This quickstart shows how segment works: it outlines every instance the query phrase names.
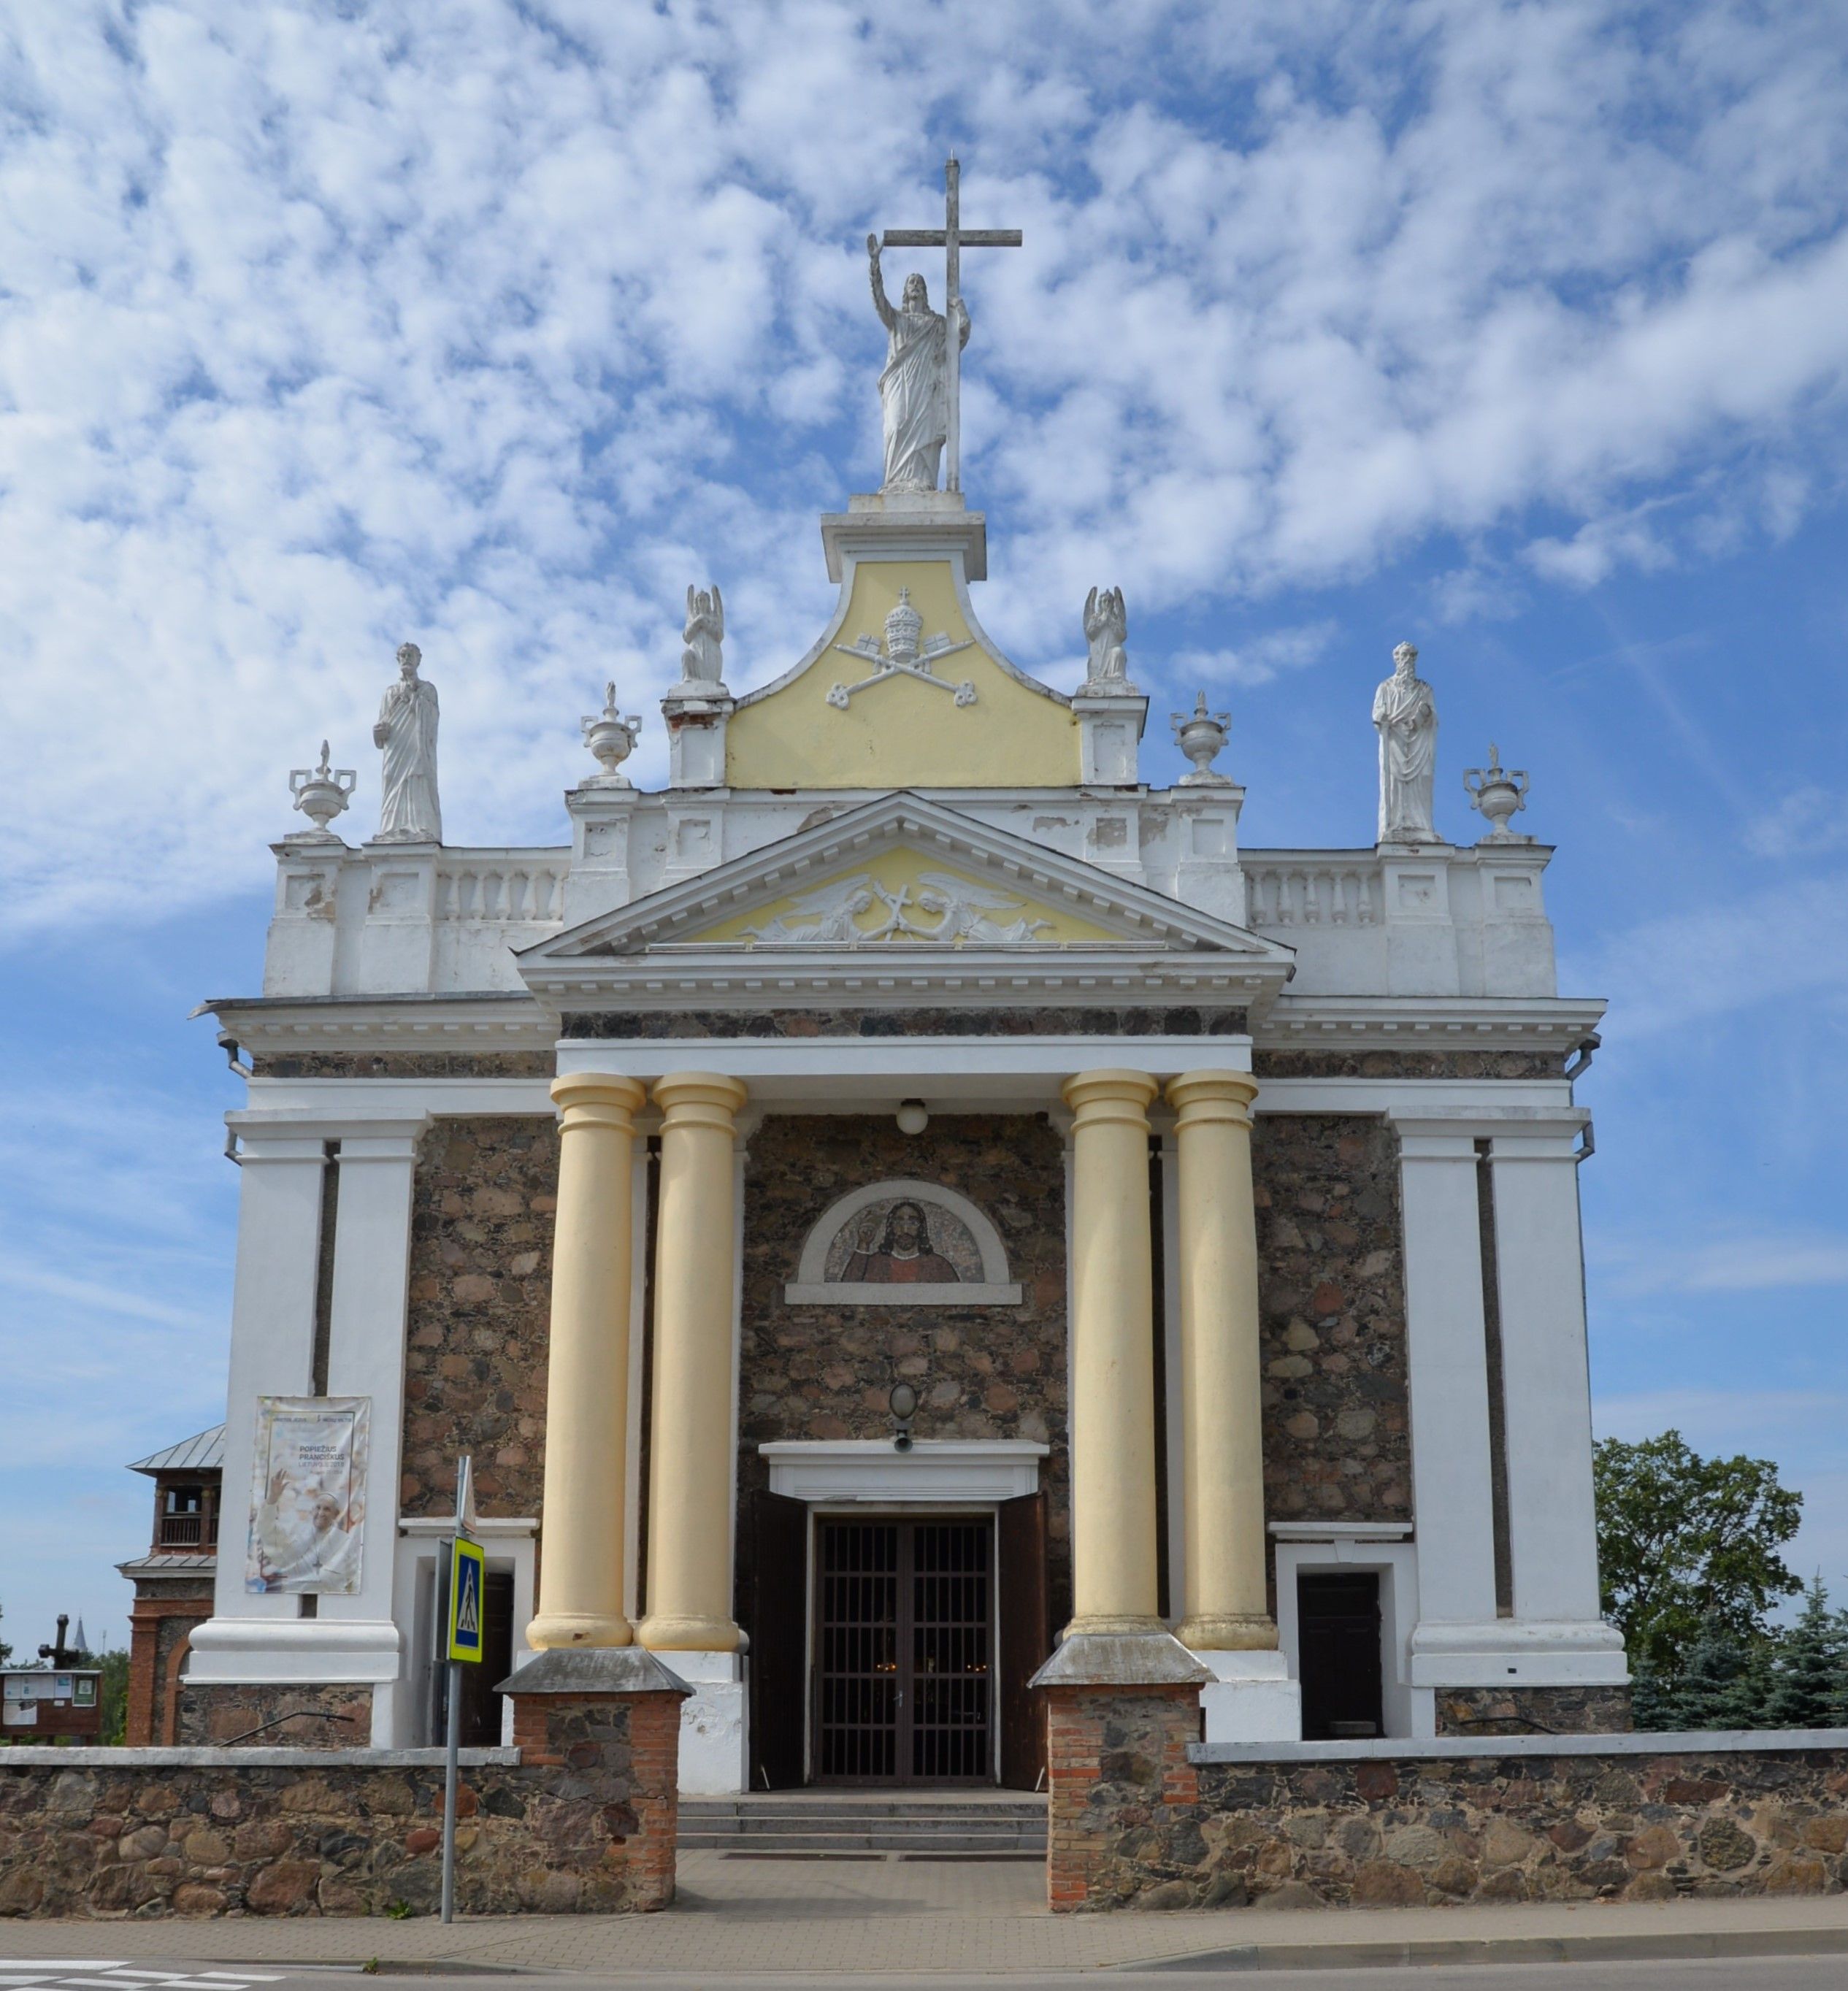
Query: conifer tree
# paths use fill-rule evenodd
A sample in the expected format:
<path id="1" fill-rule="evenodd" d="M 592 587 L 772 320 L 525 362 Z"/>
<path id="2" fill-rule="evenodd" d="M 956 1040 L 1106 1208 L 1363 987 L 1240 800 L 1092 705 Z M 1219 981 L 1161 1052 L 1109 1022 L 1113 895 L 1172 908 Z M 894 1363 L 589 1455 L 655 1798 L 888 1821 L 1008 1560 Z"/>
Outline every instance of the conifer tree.
<path id="1" fill-rule="evenodd" d="M 1756 1725 L 1751 1718 L 1750 1662 L 1746 1643 L 1718 1619 L 1710 1617 L 1702 1620 L 1698 1632 L 1686 1649 L 1680 1672 L 1663 1684 L 1661 1697 L 1667 1727 L 1682 1731 L 1717 1729 Z"/>
<path id="2" fill-rule="evenodd" d="M 1829 1611 L 1827 1592 L 1819 1574 L 1809 1588 L 1802 1613 L 1782 1637 L 1766 1708 L 1766 1725 L 1778 1728 L 1804 1729 L 1830 1726 L 1840 1690 L 1845 1658 L 1839 1614 Z"/>

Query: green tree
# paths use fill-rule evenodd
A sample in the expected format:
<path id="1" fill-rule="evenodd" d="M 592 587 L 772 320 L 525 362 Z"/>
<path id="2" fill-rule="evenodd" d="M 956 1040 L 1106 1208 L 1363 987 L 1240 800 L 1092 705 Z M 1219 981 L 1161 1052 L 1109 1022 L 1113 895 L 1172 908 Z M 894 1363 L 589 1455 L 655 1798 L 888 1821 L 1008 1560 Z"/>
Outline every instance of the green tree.
<path id="1" fill-rule="evenodd" d="M 1841 1614 L 1829 1611 L 1827 1592 L 1819 1575 L 1809 1589 L 1802 1612 L 1782 1636 L 1766 1703 L 1765 1725 L 1778 1728 L 1814 1728 L 1833 1725 L 1848 1663 Z"/>
<path id="2" fill-rule="evenodd" d="M 118 1746 L 124 1741 L 130 1659 L 130 1654 L 126 1649 L 115 1649 L 95 1656 L 95 1662 L 100 1667 L 99 1700 L 102 1714 L 99 1741 L 105 1745 Z"/>
<path id="3" fill-rule="evenodd" d="M 0 1640 L 0 1666 L 3 1666 L 10 1657 L 12 1649 L 12 1646 L 3 1640 Z M 0 1619 L 4 1618 L 4 1609 L 0 1608 Z"/>
<path id="4" fill-rule="evenodd" d="M 1594 1466 L 1603 1610 L 1622 1632 L 1633 1663 L 1641 1663 L 1666 1680 L 1680 1674 L 1685 1654 L 1708 1624 L 1748 1647 L 1765 1634 L 1765 1612 L 1777 1598 L 1802 1591 L 1803 1586 L 1777 1553 L 1799 1527 L 1802 1496 L 1780 1486 L 1774 1462 L 1744 1457 L 1703 1459 L 1673 1429 L 1636 1444 L 1607 1438 L 1595 1447 Z"/>

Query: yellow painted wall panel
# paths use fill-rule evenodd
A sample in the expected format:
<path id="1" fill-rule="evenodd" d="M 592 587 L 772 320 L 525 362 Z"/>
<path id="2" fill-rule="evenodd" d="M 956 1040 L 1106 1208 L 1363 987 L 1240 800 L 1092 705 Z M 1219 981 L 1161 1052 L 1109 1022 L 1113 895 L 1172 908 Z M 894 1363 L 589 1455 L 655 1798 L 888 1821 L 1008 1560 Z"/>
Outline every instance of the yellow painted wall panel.
<path id="1" fill-rule="evenodd" d="M 837 641 L 851 645 L 863 633 L 880 638 L 903 586 L 923 620 L 924 639 L 946 633 L 953 642 L 975 644 L 934 662 L 933 672 L 950 687 L 967 680 L 975 686 L 975 703 L 958 707 L 951 693 L 898 672 L 855 694 L 845 710 L 828 704 L 828 693 L 836 684 L 851 686 L 873 674 L 873 663 L 832 646 L 794 682 L 737 710 L 727 728 L 727 782 L 734 788 L 1015 787 L 1071 787 L 1080 779 L 1077 723 L 1068 706 L 1023 683 L 985 651 L 963 614 L 950 560 L 859 561 Z"/>

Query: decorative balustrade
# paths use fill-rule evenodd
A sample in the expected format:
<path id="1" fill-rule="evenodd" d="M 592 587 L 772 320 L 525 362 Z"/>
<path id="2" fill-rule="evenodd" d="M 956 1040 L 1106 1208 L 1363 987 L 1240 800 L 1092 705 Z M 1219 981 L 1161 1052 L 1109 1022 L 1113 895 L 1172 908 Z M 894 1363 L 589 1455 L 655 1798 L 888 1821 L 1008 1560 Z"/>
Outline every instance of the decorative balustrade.
<path id="1" fill-rule="evenodd" d="M 1383 917 L 1382 880 L 1376 865 L 1328 861 L 1326 856 L 1305 853 L 1300 856 L 1254 861 L 1247 855 L 1243 865 L 1247 889 L 1247 924 L 1256 929 L 1281 929 L 1316 926 L 1366 927 L 1380 924 Z"/>
<path id="2" fill-rule="evenodd" d="M 434 916 L 437 921 L 485 925 L 557 922 L 562 916 L 562 889 L 569 866 L 565 853 L 547 852 L 470 859 L 458 854 L 444 863 L 437 873 Z"/>

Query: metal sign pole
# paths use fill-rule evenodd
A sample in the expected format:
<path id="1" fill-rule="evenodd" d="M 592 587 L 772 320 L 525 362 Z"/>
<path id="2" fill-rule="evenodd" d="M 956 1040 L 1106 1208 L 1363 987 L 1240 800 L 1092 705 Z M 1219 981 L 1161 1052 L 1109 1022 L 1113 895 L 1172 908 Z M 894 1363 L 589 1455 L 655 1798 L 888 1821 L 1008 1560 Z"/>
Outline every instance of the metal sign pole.
<path id="1" fill-rule="evenodd" d="M 448 1925 L 454 1918 L 456 1823 L 459 1775 L 461 1666 L 458 1645 L 468 1636 L 464 1622 L 465 1589 L 468 1582 L 474 1584 L 473 1656 L 479 1659 L 482 1642 L 479 1551 L 469 1539 L 476 1533 L 472 1485 L 471 1455 L 461 1455 L 458 1462 L 454 1533 L 445 1543 L 449 1578 L 448 1607 L 444 1616 L 448 1691 L 444 1795 L 442 1832 L 441 1921 Z M 467 1542 L 476 1558 L 466 1579 L 461 1548 Z"/>
<path id="2" fill-rule="evenodd" d="M 448 1705 L 444 1817 L 443 1821 L 441 1921 L 447 1925 L 453 1921 L 454 1910 L 456 1820 L 459 1765 L 461 1665 L 452 1658 L 448 1661 Z M 450 1544 L 451 1559 L 454 1564 L 453 1544 Z"/>

